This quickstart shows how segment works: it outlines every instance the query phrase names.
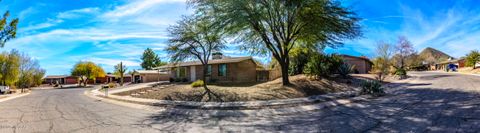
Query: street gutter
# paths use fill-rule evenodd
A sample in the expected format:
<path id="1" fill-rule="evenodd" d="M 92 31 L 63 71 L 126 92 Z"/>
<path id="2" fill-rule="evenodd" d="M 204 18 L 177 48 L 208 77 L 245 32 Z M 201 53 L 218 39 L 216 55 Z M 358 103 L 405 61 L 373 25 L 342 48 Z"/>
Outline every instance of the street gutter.
<path id="1" fill-rule="evenodd" d="M 5 95 L 0 95 L 0 102 L 2 102 L 10 100 L 17 98 L 19 98 L 30 94 L 32 92 L 28 92 L 26 93 L 17 93 Z"/>

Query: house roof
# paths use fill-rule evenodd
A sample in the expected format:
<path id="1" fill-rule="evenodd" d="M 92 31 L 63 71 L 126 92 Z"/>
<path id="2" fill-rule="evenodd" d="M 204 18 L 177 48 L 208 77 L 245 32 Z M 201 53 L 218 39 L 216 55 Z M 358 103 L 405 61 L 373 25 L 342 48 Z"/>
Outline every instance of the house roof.
<path id="1" fill-rule="evenodd" d="M 354 56 L 342 54 L 342 55 L 339 56 L 346 57 L 355 58 L 359 59 L 364 60 L 370 63 L 373 63 L 371 60 L 364 56 L 359 56 L 361 57 L 355 56 Z"/>
<path id="2" fill-rule="evenodd" d="M 217 64 L 232 63 L 236 63 L 247 60 L 251 60 L 252 58 L 251 56 L 248 56 L 244 57 L 224 57 L 221 59 L 217 59 L 209 60 L 209 63 L 207 64 Z M 188 66 L 201 65 L 203 64 L 199 61 L 191 61 L 189 62 L 184 62 L 172 63 L 162 66 L 156 68 L 154 69 L 159 69 L 175 67 L 184 66 Z"/>
<path id="3" fill-rule="evenodd" d="M 444 61 L 436 64 L 445 64 L 454 63 L 458 63 L 460 61 L 466 60 L 463 58 L 459 59 L 455 59 Z"/>
<path id="4" fill-rule="evenodd" d="M 106 77 L 121 77 L 114 74 L 107 74 Z M 124 77 L 130 77 L 132 76 L 128 74 L 124 74 Z"/>
<path id="5" fill-rule="evenodd" d="M 168 74 L 168 72 L 160 72 L 157 70 L 135 70 L 135 72 L 133 73 L 138 74 Z"/>
<path id="6" fill-rule="evenodd" d="M 69 76 L 66 75 L 48 75 L 44 78 L 47 79 L 52 79 L 65 78 Z"/>

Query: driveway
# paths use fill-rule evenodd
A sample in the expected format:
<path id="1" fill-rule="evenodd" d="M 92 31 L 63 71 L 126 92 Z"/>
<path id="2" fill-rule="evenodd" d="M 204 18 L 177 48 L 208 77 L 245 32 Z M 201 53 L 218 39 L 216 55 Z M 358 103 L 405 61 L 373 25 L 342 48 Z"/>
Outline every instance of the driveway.
<path id="1" fill-rule="evenodd" d="M 410 132 L 480 132 L 480 77 L 450 73 L 432 72 L 411 72 L 410 74 L 419 78 L 410 84 L 398 84 L 399 88 L 391 91 L 389 95 L 367 102 L 355 103 L 302 113 L 276 115 L 250 116 L 234 117 L 228 116 L 210 115 L 220 110 L 203 111 L 184 109 L 169 109 L 159 112 L 151 112 L 114 105 L 91 99 L 83 95 L 84 89 L 42 90 L 33 91 L 31 95 L 0 103 L 0 132 L 130 132 L 226 132 L 230 131 L 251 132 L 276 132 L 280 131 L 289 132 Z"/>

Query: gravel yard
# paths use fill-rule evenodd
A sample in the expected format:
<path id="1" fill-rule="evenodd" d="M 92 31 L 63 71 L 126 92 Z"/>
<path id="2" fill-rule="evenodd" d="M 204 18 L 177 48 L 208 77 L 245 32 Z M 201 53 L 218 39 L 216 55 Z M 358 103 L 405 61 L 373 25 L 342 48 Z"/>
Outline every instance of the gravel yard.
<path id="1" fill-rule="evenodd" d="M 224 101 L 228 102 L 235 101 L 271 100 L 278 99 L 297 98 L 336 92 L 355 90 L 359 89 L 364 78 L 341 79 L 333 80 L 323 79 L 317 80 L 311 79 L 303 75 L 299 75 L 290 77 L 292 84 L 291 86 L 281 86 L 281 79 L 268 82 L 255 84 L 253 83 L 231 84 L 216 84 L 208 85 L 209 88 Z M 176 83 L 174 84 L 163 85 L 156 87 L 151 87 L 118 93 L 116 95 L 137 97 L 140 98 L 167 100 L 198 101 L 206 101 L 206 96 L 202 96 L 204 89 L 201 87 L 191 87 L 190 84 L 182 84 Z"/>

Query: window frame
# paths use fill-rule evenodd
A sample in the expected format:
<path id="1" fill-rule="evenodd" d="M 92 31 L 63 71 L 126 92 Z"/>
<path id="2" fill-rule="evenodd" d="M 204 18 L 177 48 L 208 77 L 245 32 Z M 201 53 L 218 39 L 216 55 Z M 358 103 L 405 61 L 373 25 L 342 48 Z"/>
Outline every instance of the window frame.
<path id="1" fill-rule="evenodd" d="M 223 77 L 227 75 L 227 64 L 219 64 L 218 67 L 218 71 L 217 69 L 218 73 L 217 75 L 220 77 Z M 221 67 L 222 69 L 222 66 L 224 66 L 223 73 L 222 71 Z"/>

